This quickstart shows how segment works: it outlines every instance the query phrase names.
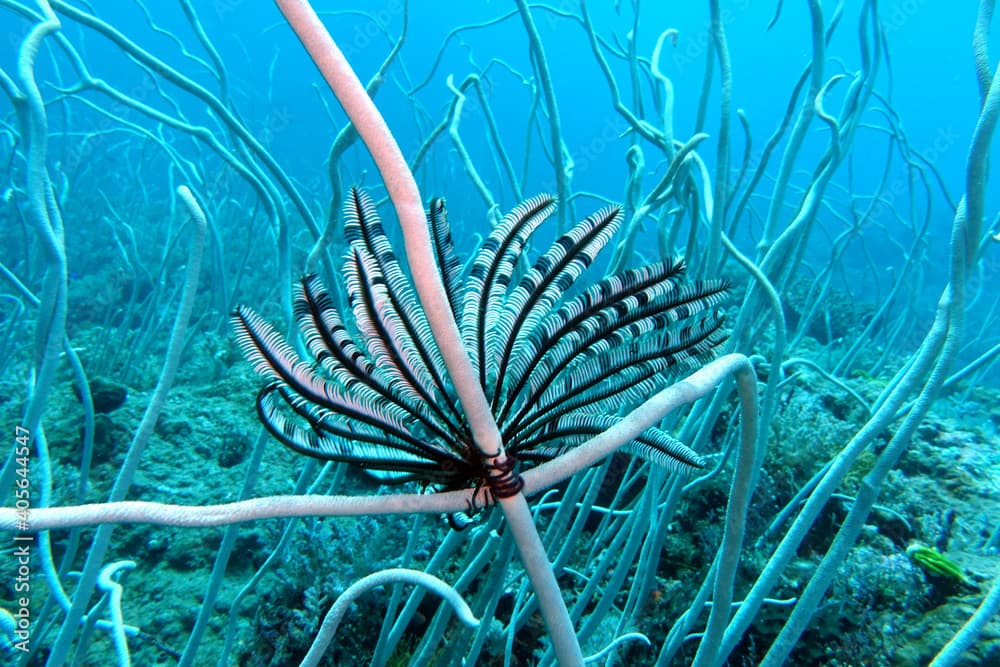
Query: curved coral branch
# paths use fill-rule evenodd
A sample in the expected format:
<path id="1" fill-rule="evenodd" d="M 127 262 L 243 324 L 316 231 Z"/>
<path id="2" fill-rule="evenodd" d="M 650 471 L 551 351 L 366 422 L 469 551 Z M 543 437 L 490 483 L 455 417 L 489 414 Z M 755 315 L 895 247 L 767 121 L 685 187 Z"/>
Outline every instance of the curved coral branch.
<path id="1" fill-rule="evenodd" d="M 394 583 L 410 583 L 422 586 L 439 595 L 452 606 L 460 621 L 471 627 L 479 626 L 479 621 L 473 614 L 471 609 L 458 592 L 448 584 L 435 576 L 417 570 L 402 568 L 390 568 L 373 573 L 360 579 L 346 589 L 336 600 L 325 617 L 312 645 L 301 663 L 301 667 L 312 667 L 318 664 L 329 646 L 350 604 L 363 594 L 372 588 Z"/>

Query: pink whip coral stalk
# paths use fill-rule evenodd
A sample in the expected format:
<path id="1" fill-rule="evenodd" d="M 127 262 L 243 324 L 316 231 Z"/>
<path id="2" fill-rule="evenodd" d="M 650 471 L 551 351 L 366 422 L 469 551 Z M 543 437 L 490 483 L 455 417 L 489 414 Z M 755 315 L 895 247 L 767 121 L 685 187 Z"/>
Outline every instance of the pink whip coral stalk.
<path id="1" fill-rule="evenodd" d="M 326 80 L 372 155 L 385 183 L 402 228 L 407 256 L 418 295 L 473 434 L 473 439 L 491 469 L 508 469 L 499 431 L 464 347 L 435 263 L 419 191 L 395 139 L 348 62 L 306 0 L 276 0 L 277 4 Z M 564 665 L 582 664 L 583 656 L 542 544 L 535 528 L 524 496 L 519 492 L 499 501 L 516 541 L 520 555 L 533 584 L 559 660 Z"/>

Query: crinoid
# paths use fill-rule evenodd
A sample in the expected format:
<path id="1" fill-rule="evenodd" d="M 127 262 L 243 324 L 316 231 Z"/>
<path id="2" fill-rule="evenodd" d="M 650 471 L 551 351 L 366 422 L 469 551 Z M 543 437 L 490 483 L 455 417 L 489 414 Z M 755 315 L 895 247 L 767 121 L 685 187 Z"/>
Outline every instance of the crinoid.
<path id="1" fill-rule="evenodd" d="M 664 384 L 668 377 L 708 360 L 725 339 L 717 306 L 728 288 L 723 280 L 682 282 L 683 262 L 666 260 L 609 276 L 584 289 L 577 282 L 621 225 L 621 208 L 607 206 L 579 223 L 530 265 L 524 260 L 529 237 L 555 209 L 554 197 L 541 195 L 520 203 L 490 232 L 465 272 L 454 250 L 442 199 L 433 200 L 427 214 L 436 256 L 452 310 L 512 461 L 525 468 L 548 460 L 615 424 L 624 408 Z M 487 470 L 448 382 L 443 363 L 413 289 L 391 247 L 373 203 L 363 191 L 352 188 L 345 206 L 345 233 L 349 246 L 343 269 L 351 318 L 342 316 L 334 297 L 315 275 L 304 277 L 295 288 L 294 317 L 314 363 L 306 363 L 284 337 L 252 310 L 241 305 L 231 317 L 239 345 L 258 373 L 268 380 L 257 396 L 258 417 L 272 434 L 291 449 L 316 458 L 355 464 L 383 482 L 424 481 L 441 490 L 475 487 L 500 496 L 518 492 L 521 483 L 516 471 L 503 471 L 504 485 L 496 486 L 497 471 Z M 649 428 L 628 446 L 631 451 L 663 466 L 696 469 L 704 464 L 700 455 L 657 428 Z"/>

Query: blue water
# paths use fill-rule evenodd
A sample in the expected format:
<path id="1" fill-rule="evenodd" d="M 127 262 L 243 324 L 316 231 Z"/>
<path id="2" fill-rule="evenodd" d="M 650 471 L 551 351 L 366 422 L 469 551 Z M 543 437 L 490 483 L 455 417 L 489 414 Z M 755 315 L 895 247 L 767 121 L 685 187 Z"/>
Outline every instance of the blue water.
<path id="1" fill-rule="evenodd" d="M 173 189 L 186 182 L 203 201 L 212 224 L 198 302 L 178 388 L 237 395 L 244 427 L 224 434 L 241 453 L 253 427 L 253 390 L 225 320 L 237 303 L 250 305 L 284 331 L 289 282 L 304 273 L 314 236 L 273 174 L 257 164 L 286 219 L 289 250 L 285 276 L 275 225 L 249 183 L 219 155 L 248 163 L 247 151 L 189 87 L 220 99 L 295 185 L 315 226 L 323 228 L 333 206 L 327 161 L 332 142 L 348 121 L 297 39 L 271 1 L 192 0 L 199 19 L 225 70 L 226 88 L 214 73 L 216 64 L 177 2 L 91 0 L 88 10 L 175 72 L 150 74 L 113 41 L 61 13 L 62 31 L 46 39 L 34 69 L 48 115 L 48 171 L 64 217 L 70 314 L 66 331 L 88 372 L 113 378 L 138 393 L 154 387 L 179 291 L 190 229 L 176 207 Z M 828 264 L 835 239 L 848 232 L 855 217 L 869 211 L 838 260 L 824 306 L 834 341 L 813 332 L 785 353 L 806 356 L 829 370 L 897 280 L 918 228 L 927 220 L 927 237 L 915 250 L 915 264 L 876 335 L 892 334 L 888 351 L 877 344 L 845 373 L 870 403 L 920 346 L 948 280 L 954 207 L 966 191 L 967 159 L 981 104 L 971 46 L 977 8 L 970 2 L 898 0 L 878 3 L 888 57 L 879 53 L 875 90 L 845 159 L 829 186 L 796 276 L 807 284 Z M 455 99 L 446 82 L 479 73 L 507 156 L 529 196 L 556 189 L 544 100 L 533 111 L 537 83 L 524 26 L 513 2 L 412 2 L 405 42 L 375 99 L 405 156 L 411 160 Z M 610 89 L 579 20 L 578 2 L 558 0 L 533 12 L 552 77 L 566 154 L 572 162 L 571 205 L 578 220 L 604 204 L 626 201 L 632 128 L 613 107 Z M 612 53 L 634 40 L 639 59 L 648 60 L 663 29 L 676 28 L 678 36 L 664 45 L 660 66 L 674 90 L 673 137 L 684 143 L 698 130 L 708 135 L 697 150 L 714 182 L 720 124 L 719 66 L 716 62 L 701 126 L 697 117 L 710 47 L 708 2 L 644 2 L 635 21 L 632 2 L 590 0 L 589 9 L 625 106 L 656 125 L 663 94 L 644 72 L 636 95 L 627 65 Z M 792 88 L 813 54 L 808 2 L 721 2 L 721 15 L 731 60 L 730 185 L 742 161 L 747 140 L 736 110 L 744 113 L 753 139 L 749 163 L 754 166 L 787 109 Z M 0 95 L 0 260 L 37 295 L 43 290 L 46 264 L 26 216 L 24 144 L 13 105 Z M 968 276 L 966 337 L 951 372 L 1000 343 L 1000 242 L 985 239 L 999 222 L 1000 192 L 993 177 L 986 185 L 981 258 Z M 326 24 L 363 82 L 375 74 L 403 26 L 403 0 L 357 3 L 315 2 Z M 446 133 L 437 138 L 416 175 L 424 199 L 444 195 L 457 248 L 467 254 L 489 230 L 489 207 L 472 183 Z M 491 145 L 481 103 L 469 89 L 460 125 L 464 146 L 502 214 L 519 201 Z M 0 316 L 0 364 L 5 386 L 25 387 L 30 374 L 33 306 L 19 304 L 5 281 Z M 838 114 L 864 57 L 859 46 L 859 2 L 848 2 L 825 55 L 824 83 L 843 73 L 825 97 L 825 111 Z M 733 225 L 733 241 L 753 260 L 787 140 L 787 132 L 772 155 L 744 217 Z M 798 157 L 778 229 L 787 225 L 829 146 L 830 126 L 813 118 Z M 37 8 L 0 2 L 0 69 L 20 87 L 16 58 Z M 379 200 L 386 196 L 373 162 L 357 140 L 340 161 L 342 185 L 361 184 Z M 947 447 L 966 437 L 980 455 L 993 431 L 940 420 L 917 434 L 921 445 Z M 131 108 L 94 89 L 77 89 L 81 75 L 59 40 L 69 44 L 91 75 L 145 107 Z M 892 122 L 928 163 L 925 182 L 909 169 L 885 130 Z M 643 142 L 642 198 L 665 172 L 667 161 L 653 145 Z M 732 321 L 751 278 L 731 260 L 721 272 L 733 283 Z M 53 440 L 56 456 L 78 464 L 76 422 Z M 647 221 L 634 261 L 656 259 L 659 251 L 653 221 Z M 774 336 L 770 321 L 760 325 L 746 354 L 769 354 Z M 188 425 L 184 411 L 170 428 L 213 443 L 219 436 Z M 325 267 L 337 278 L 343 244 L 336 234 Z M 974 383 L 999 386 L 1000 370 L 988 365 Z M 912 506 L 904 510 L 931 524 L 939 509 Z M 65 476 L 56 480 L 60 503 L 76 499 Z M 152 117 L 159 113 L 192 126 L 178 131 Z M 60 367 L 61 397 L 71 405 L 68 372 Z M 964 396 L 951 395 L 951 417 L 962 417 Z M 801 308 L 802 293 L 789 289 L 783 305 Z M 382 204 L 390 236 L 398 238 L 390 206 Z M 672 252 L 682 253 L 689 227 L 685 222 Z M 541 248 L 557 233 L 549 225 L 537 237 Z M 827 23 L 838 3 L 821 2 Z M 199 407 L 196 393 L 185 395 L 189 412 Z M 884 202 L 869 209 L 870 197 L 880 190 Z M 211 137 L 217 148 L 192 138 L 192 133 Z M 995 166 L 1000 155 L 995 140 L 989 152 Z M 790 473 L 800 483 L 815 471 Z M 703 223 L 696 240 L 709 236 Z"/>
<path id="2" fill-rule="evenodd" d="M 226 65 L 233 100 L 246 123 L 309 197 L 325 205 L 329 187 L 324 167 L 329 144 L 345 120 L 296 39 L 271 4 L 220 0 L 197 7 L 205 28 Z M 964 165 L 979 102 L 971 56 L 971 34 L 975 18 L 971 5 L 959 9 L 947 3 L 912 0 L 881 4 L 893 72 L 882 64 L 878 87 L 899 114 L 910 145 L 933 161 L 955 201 L 964 189 Z M 526 79 L 533 78 L 522 23 L 511 6 L 503 3 L 447 2 L 411 10 L 406 45 L 376 99 L 405 154 L 412 157 L 430 125 L 438 123 L 451 97 L 443 81 L 449 73 L 458 81 L 497 58 Z M 536 19 L 544 43 L 561 112 L 565 144 L 574 161 L 572 188 L 621 201 L 627 173 L 624 160 L 626 122 L 610 107 L 608 87 L 579 24 L 540 10 Z M 751 126 L 756 157 L 785 110 L 789 92 L 810 54 L 809 16 L 801 3 L 785 3 L 781 17 L 769 32 L 763 31 L 775 13 L 772 3 L 722 2 L 722 17 L 732 58 L 733 82 L 732 107 L 744 111 Z M 676 45 L 665 45 L 662 66 L 675 88 L 675 137 L 684 141 L 692 134 L 703 77 L 709 22 L 708 8 L 684 3 L 644 3 L 638 23 L 637 54 L 648 59 L 661 28 L 674 27 L 680 32 Z M 143 14 L 134 2 L 97 2 L 96 11 L 156 56 L 213 92 L 219 87 L 206 69 L 181 55 L 176 41 L 184 42 L 200 58 L 206 57 L 178 9 L 170 3 L 148 7 L 158 27 L 174 37 L 151 32 Z M 384 24 L 386 34 L 356 12 L 318 7 L 363 81 L 377 69 L 402 24 L 402 4 L 396 1 L 365 6 Z M 513 164 L 520 171 L 531 93 L 525 81 L 494 62 L 487 70 L 489 95 Z M 479 230 L 487 209 L 456 165 L 446 137 L 440 137 L 432 154 L 438 169 L 422 180 L 425 197 L 447 195 L 455 224 Z M 69 23 L 67 35 L 82 34 L 90 71 L 126 92 L 154 95 L 147 77 L 105 39 Z M 471 155 L 504 207 L 514 205 L 513 194 L 494 170 L 476 100 L 470 96 L 461 126 Z M 868 194 L 881 177 L 889 147 L 884 134 L 868 131 L 854 143 L 853 191 Z M 860 68 L 857 7 L 849 2 L 828 51 L 827 76 Z M 898 223 L 884 209 L 864 238 L 873 264 L 887 269 L 901 264 L 897 244 L 907 241 L 892 230 Z M 614 3 L 591 3 L 592 20 L 602 34 L 623 40 L 632 28 L 631 11 Z M 416 99 L 429 116 L 417 123 L 406 91 L 426 77 L 450 29 L 509 15 L 497 25 L 464 32 L 448 42 L 431 82 L 420 90 Z M 547 129 L 534 139 L 525 195 L 554 188 L 554 179 L 538 140 L 548 141 Z M 711 171 L 715 161 L 714 137 L 718 134 L 717 85 L 713 86 L 704 130 L 713 136 L 699 150 Z M 952 216 L 936 190 L 931 231 L 932 246 L 947 242 Z M 355 147 L 345 161 L 347 181 L 377 182 L 367 157 Z M 826 128 L 814 122 L 800 161 L 811 166 L 827 144 Z M 924 303 L 929 308 L 940 291 L 947 267 L 943 256 L 926 276 Z M 187 95 L 176 95 L 178 107 L 196 124 L 206 124 L 204 105 Z M 628 74 L 617 58 L 610 58 L 627 105 L 632 106 Z M 732 167 L 738 166 L 743 146 L 742 130 L 732 117 Z M 906 185 L 907 173 L 897 157 L 888 176 L 889 185 Z M 987 198 L 987 226 L 1000 198 L 993 188 Z M 995 276 L 998 261 L 994 250 L 983 259 L 988 273 Z M 828 99 L 838 105 L 847 84 L 841 82 Z M 150 173 L 146 185 L 152 193 L 166 190 Z M 847 186 L 847 170 L 842 167 L 836 181 Z M 644 85 L 647 114 L 654 103 Z M 8 67 L 13 52 L 5 50 L 3 63 Z M 823 3 L 828 18 L 835 3 Z M 852 251 L 845 262 L 862 261 Z M 87 119 L 86 108 L 72 111 Z M 865 120 L 885 123 L 874 114 Z"/>

